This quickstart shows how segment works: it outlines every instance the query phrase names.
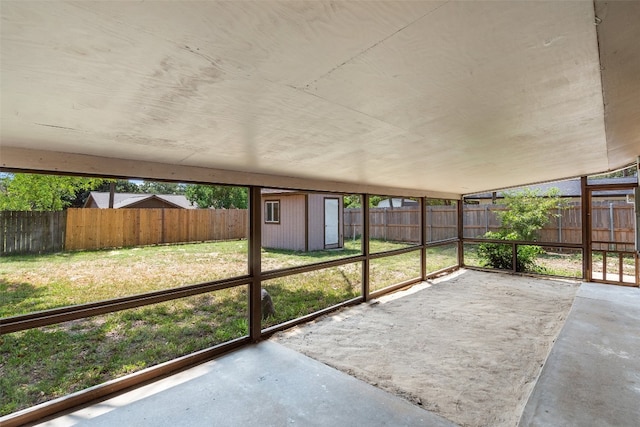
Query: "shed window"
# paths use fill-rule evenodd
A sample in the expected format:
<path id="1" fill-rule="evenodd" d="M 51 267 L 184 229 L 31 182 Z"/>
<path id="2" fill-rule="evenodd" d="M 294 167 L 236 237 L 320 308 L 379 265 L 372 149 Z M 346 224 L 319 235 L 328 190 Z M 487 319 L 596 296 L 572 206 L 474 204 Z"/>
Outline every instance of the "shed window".
<path id="1" fill-rule="evenodd" d="M 280 201 L 265 201 L 265 223 L 280 223 Z"/>

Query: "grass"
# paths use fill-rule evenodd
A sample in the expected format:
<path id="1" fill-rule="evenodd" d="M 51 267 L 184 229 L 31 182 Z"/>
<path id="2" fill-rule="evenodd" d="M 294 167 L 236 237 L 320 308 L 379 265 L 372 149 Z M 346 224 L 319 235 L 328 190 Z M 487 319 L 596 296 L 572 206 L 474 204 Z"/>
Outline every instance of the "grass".
<path id="1" fill-rule="evenodd" d="M 172 301 L 0 336 L 0 416 L 61 396 L 248 334 L 248 304 L 247 285 Z M 43 310 L 243 275 L 247 272 L 247 241 L 222 242 L 65 253 L 36 256 L 16 256 L 0 258 L 0 292 L 2 296 L 1 318 Z M 263 285 L 273 297 L 276 314 L 263 322 L 263 328 L 302 316 L 361 295 L 361 263 L 351 264 L 265 281 Z M 336 259 L 360 254 L 360 240 L 349 240 L 344 249 L 304 253 L 280 250 L 263 250 L 263 269 L 275 269 Z M 371 277 L 373 290 L 419 275 L 419 251 L 372 261 Z M 430 271 L 455 264 L 455 247 L 429 248 L 427 258 Z M 373 240 L 370 244 L 372 252 L 404 248 L 406 244 Z"/>
<path id="2" fill-rule="evenodd" d="M 382 289 L 393 284 L 420 277 L 420 252 L 416 251 L 403 254 L 397 256 L 374 259 L 370 261 L 370 291 L 376 291 Z"/>
<path id="3" fill-rule="evenodd" d="M 263 282 L 263 286 L 269 293 L 272 298 L 275 309 L 275 315 L 268 318 L 263 322 L 263 328 L 271 326 L 309 314 L 361 295 L 361 272 L 360 263 L 352 263 L 346 265 L 274 279 Z"/>
<path id="4" fill-rule="evenodd" d="M 536 265 L 533 271 L 527 272 L 545 275 L 549 275 L 573 278 L 578 278 L 582 276 L 582 254 L 578 251 L 574 253 L 566 253 L 544 252 L 536 257 L 535 262 Z M 485 260 L 481 259 L 477 252 L 477 244 L 465 244 L 464 251 L 464 261 L 466 265 L 481 267 L 486 267 Z"/>
<path id="5" fill-rule="evenodd" d="M 247 334 L 247 297 L 246 286 L 183 299 L 65 323 L 57 325 L 8 334 L 0 336 L 0 388 L 2 399 L 0 414 L 4 415 L 35 404 L 98 384 L 153 365 Z"/>
<path id="6" fill-rule="evenodd" d="M 534 273 L 573 278 L 582 278 L 582 255 L 580 250 L 566 250 L 563 252 L 557 252 L 545 251 L 536 258 L 536 268 Z M 465 264 L 479 267 L 483 267 L 483 260 L 479 258 L 476 250 L 477 244 L 466 244 L 464 256 Z M 626 255 L 623 259 L 623 274 L 631 276 L 635 275 L 635 262 L 632 256 Z M 617 273 L 619 268 L 619 262 L 617 254 L 609 254 L 607 261 L 607 271 L 610 273 Z M 592 267 L 594 272 L 602 272 L 603 255 L 599 252 L 593 252 Z"/>
<path id="7" fill-rule="evenodd" d="M 631 276 L 635 276 L 635 260 L 632 254 L 624 254 L 622 261 L 622 266 L 623 274 Z M 618 254 L 616 253 L 607 252 L 607 273 L 618 273 L 619 269 L 619 261 Z M 593 252 L 592 257 L 594 271 L 600 272 L 601 273 L 603 269 L 603 252 Z"/>
<path id="8" fill-rule="evenodd" d="M 0 308 L 0 316 L 4 317 L 47 309 L 119 297 L 242 275 L 247 273 L 247 241 L 229 241 L 231 242 L 206 243 L 171 246 L 155 246 L 105 251 L 88 251 L 53 254 L 38 256 L 15 256 L 0 258 L 0 290 L 8 302 Z"/>

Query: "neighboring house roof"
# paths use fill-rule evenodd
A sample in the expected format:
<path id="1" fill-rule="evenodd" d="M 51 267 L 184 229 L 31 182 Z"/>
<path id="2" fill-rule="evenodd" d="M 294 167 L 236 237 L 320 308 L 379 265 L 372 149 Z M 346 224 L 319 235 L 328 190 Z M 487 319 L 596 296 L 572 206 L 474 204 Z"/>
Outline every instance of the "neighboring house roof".
<path id="1" fill-rule="evenodd" d="M 579 179 L 568 180 L 520 187 L 496 192 L 495 198 L 503 198 L 505 193 L 517 192 L 527 188 L 535 191 L 536 189 L 541 194 L 547 193 L 551 188 L 558 188 L 561 197 L 581 197 L 581 183 Z M 631 184 L 636 185 L 638 181 L 637 177 L 619 177 L 614 178 L 589 179 L 587 184 L 594 185 L 619 184 Z M 618 197 L 633 194 L 633 190 L 610 190 L 606 191 L 600 191 L 594 192 L 593 196 L 604 197 Z M 466 195 L 465 199 L 475 200 L 482 199 L 492 199 L 493 196 L 491 192 L 481 193 Z"/>
<path id="2" fill-rule="evenodd" d="M 113 209 L 132 207 L 145 201 L 152 199 L 156 199 L 166 203 L 168 207 L 188 209 L 194 209 L 197 207 L 192 205 L 190 201 L 183 195 L 167 195 L 151 194 L 129 193 L 115 193 Z M 92 199 L 97 207 L 105 209 L 109 207 L 110 192 L 92 192 L 85 203 L 84 207 L 88 207 Z"/>
<path id="3" fill-rule="evenodd" d="M 383 199 L 375 206 L 380 208 L 387 207 L 399 207 L 418 206 L 419 204 L 417 201 L 409 199 L 403 198 L 394 198 L 390 199 Z"/>

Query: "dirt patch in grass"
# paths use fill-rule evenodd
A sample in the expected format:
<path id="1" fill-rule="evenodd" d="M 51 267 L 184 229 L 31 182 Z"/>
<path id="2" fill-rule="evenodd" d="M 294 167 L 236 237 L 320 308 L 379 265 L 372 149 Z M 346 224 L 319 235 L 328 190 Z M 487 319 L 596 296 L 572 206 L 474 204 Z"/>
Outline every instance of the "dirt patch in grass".
<path id="1" fill-rule="evenodd" d="M 314 322 L 277 335 L 275 339 L 282 344 L 393 393 L 463 426 L 512 426 L 516 424 L 547 356 L 567 316 L 579 285 L 574 282 L 538 279 L 472 271 L 465 271 L 438 283 L 417 285 L 409 290 L 383 297 L 373 303 L 345 309 Z"/>

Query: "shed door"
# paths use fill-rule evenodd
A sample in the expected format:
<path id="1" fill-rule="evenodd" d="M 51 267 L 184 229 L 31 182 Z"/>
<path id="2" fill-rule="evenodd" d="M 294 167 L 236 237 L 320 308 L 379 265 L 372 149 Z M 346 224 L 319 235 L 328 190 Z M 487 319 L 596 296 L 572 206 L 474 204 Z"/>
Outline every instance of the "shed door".
<path id="1" fill-rule="evenodd" d="M 339 247 L 339 203 L 338 199 L 332 198 L 324 198 L 324 212 L 325 234 L 325 248 Z"/>

